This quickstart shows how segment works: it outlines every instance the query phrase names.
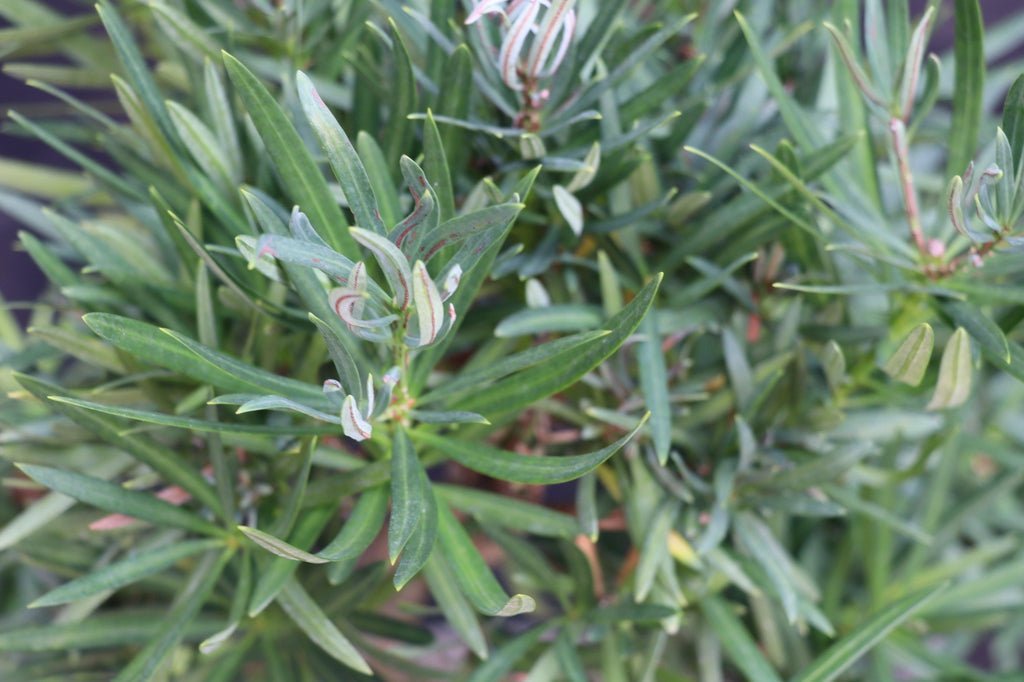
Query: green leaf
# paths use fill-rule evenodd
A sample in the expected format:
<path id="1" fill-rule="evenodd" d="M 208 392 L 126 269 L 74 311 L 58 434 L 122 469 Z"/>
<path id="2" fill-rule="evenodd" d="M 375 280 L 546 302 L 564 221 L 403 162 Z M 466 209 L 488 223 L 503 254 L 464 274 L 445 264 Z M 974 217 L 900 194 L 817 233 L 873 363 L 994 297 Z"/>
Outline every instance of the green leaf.
<path id="1" fill-rule="evenodd" d="M 176 331 L 160 328 L 125 317 L 104 313 L 89 313 L 82 318 L 96 334 L 122 350 L 148 363 L 169 369 L 225 390 L 242 393 L 255 392 L 281 394 L 318 407 L 329 408 L 330 404 L 324 397 L 319 387 L 268 372 L 211 349 Z"/>
<path id="2" fill-rule="evenodd" d="M 647 422 L 648 412 L 629 433 L 610 445 L 594 452 L 580 455 L 534 457 L 503 450 L 481 443 L 473 443 L 426 432 L 413 432 L 413 438 L 423 445 L 436 448 L 469 469 L 501 480 L 533 484 L 552 484 L 572 480 L 592 471 L 622 448 Z"/>
<path id="3" fill-rule="evenodd" d="M 299 71 L 296 75 L 296 86 L 304 112 L 323 149 L 344 193 L 357 225 L 380 235 L 387 235 L 387 230 L 382 222 L 374 193 L 364 166 L 350 140 L 317 92 L 312 82 L 305 73 Z"/>
<path id="4" fill-rule="evenodd" d="M 508 679 L 508 675 L 518 663 L 542 637 L 548 629 L 547 624 L 540 624 L 510 640 L 494 652 L 483 665 L 478 666 L 468 678 L 466 682 L 502 682 Z"/>
<path id="5" fill-rule="evenodd" d="M 109 482 L 83 475 L 47 467 L 24 464 L 18 467 L 29 477 L 50 489 L 95 507 L 114 513 L 121 513 L 160 526 L 169 526 L 207 535 L 225 535 L 224 531 L 185 509 L 171 505 L 149 494 L 131 491 Z"/>
<path id="6" fill-rule="evenodd" d="M 729 603 L 716 596 L 707 596 L 699 602 L 701 611 L 729 658 L 748 680 L 756 680 L 760 682 L 781 682 L 781 677 L 776 673 L 733 610 Z"/>
<path id="7" fill-rule="evenodd" d="M 135 555 L 68 582 L 38 598 L 29 605 L 30 608 L 53 606 L 81 600 L 102 592 L 114 590 L 161 571 L 183 559 L 203 551 L 210 550 L 223 546 L 223 540 L 186 540 L 177 542 L 155 549 L 147 549 Z"/>
<path id="8" fill-rule="evenodd" d="M 230 79 L 243 102 L 278 172 L 278 176 L 289 197 L 309 216 L 312 223 L 335 249 L 346 255 L 358 255 L 358 249 L 345 228 L 347 220 L 332 195 L 325 179 L 287 116 L 276 100 L 250 71 L 235 58 L 225 52 L 221 54 Z"/>
<path id="9" fill-rule="evenodd" d="M 984 352 L 999 359 L 1004 363 L 1011 363 L 1012 357 L 1009 342 L 1002 330 L 993 320 L 979 310 L 978 306 L 967 302 L 955 301 L 950 301 L 943 306 L 945 311 L 950 315 L 957 325 L 964 328 L 974 340 L 978 342 Z"/>
<path id="10" fill-rule="evenodd" d="M 427 560 L 424 566 L 424 576 L 432 596 L 449 624 L 460 638 L 479 659 L 483 660 L 488 657 L 487 643 L 477 616 L 469 602 L 461 592 L 454 575 L 448 571 L 443 558 L 438 554 L 432 554 Z"/>
<path id="11" fill-rule="evenodd" d="M 523 208 L 523 204 L 511 203 L 503 203 L 454 217 L 442 223 L 434 230 L 425 235 L 414 255 L 414 259 L 421 259 L 427 262 L 443 248 L 469 240 L 476 237 L 503 233 L 517 217 Z M 454 256 L 448 264 L 459 263 L 466 272 L 472 267 L 470 257 L 471 253 L 465 253 L 460 249 L 459 253 Z"/>
<path id="12" fill-rule="evenodd" d="M 171 140 L 175 140 L 175 129 L 154 78 L 151 70 L 139 51 L 130 31 L 115 7 L 107 0 L 103 0 L 96 6 L 99 15 L 122 64 L 129 80 L 148 112 L 155 120 L 163 133 Z"/>
<path id="13" fill-rule="evenodd" d="M 934 333 L 932 328 L 928 323 L 923 323 L 914 328 L 886 363 L 883 369 L 890 376 L 898 381 L 914 386 L 920 384 L 928 365 L 932 353 L 934 342 Z"/>
<path id="14" fill-rule="evenodd" d="M 176 416 L 157 412 L 115 406 L 69 397 L 50 395 L 49 399 L 58 405 L 164 426 L 187 429 L 192 431 L 231 434 L 270 434 L 294 436 L 313 435 L 336 435 L 339 429 L 335 426 L 263 425 L 239 424 L 235 423 Z M 135 437 L 127 435 L 122 435 L 125 430 L 112 425 L 110 430 L 117 438 L 130 439 Z M 218 404 L 215 399 L 210 403 Z"/>
<path id="15" fill-rule="evenodd" d="M 392 178 L 392 173 L 381 149 L 374 137 L 365 131 L 361 131 L 357 134 L 356 145 L 357 153 L 364 163 L 381 215 L 381 220 L 385 226 L 394 226 L 400 221 L 401 217 L 400 213 L 401 209 L 398 192 Z"/>
<path id="16" fill-rule="evenodd" d="M 588 682 L 589 678 L 573 638 L 567 629 L 563 628 L 559 633 L 556 639 L 555 646 L 558 661 L 562 670 L 569 682 Z"/>
<path id="17" fill-rule="evenodd" d="M 439 484 L 434 484 L 435 491 L 452 506 L 472 516 L 482 523 L 501 526 L 524 532 L 547 537 L 560 537 L 571 540 L 579 532 L 573 517 L 543 505 L 535 504 L 514 497 L 462 486 Z"/>
<path id="18" fill-rule="evenodd" d="M 611 334 L 610 330 L 602 329 L 552 340 L 508 356 L 498 361 L 472 370 L 462 371 L 419 398 L 416 404 L 423 405 L 470 390 L 479 390 L 481 386 L 525 368 L 537 365 L 558 366 L 562 361 L 576 354 L 578 350 L 591 342 Z"/>
<path id="19" fill-rule="evenodd" d="M 560 213 L 574 234 L 578 237 L 582 235 L 584 224 L 583 207 L 580 201 L 570 192 L 565 188 L 557 184 L 553 186 L 552 190 L 555 203 Z"/>
<path id="20" fill-rule="evenodd" d="M 354 506 L 350 515 L 337 535 L 318 555 L 335 563 L 328 570 L 328 578 L 332 584 L 338 584 L 355 568 L 357 560 L 379 535 L 387 508 L 388 490 L 386 485 L 378 485 L 364 491 Z"/>
<path id="21" fill-rule="evenodd" d="M 853 631 L 832 645 L 796 677 L 792 682 L 828 682 L 838 677 L 868 651 L 883 640 L 892 631 L 911 617 L 937 595 L 946 589 L 946 584 L 916 592 L 889 605 L 866 620 Z"/>
<path id="22" fill-rule="evenodd" d="M 57 387 L 26 375 L 14 374 L 17 382 L 38 399 L 51 405 L 54 410 L 97 435 L 110 444 L 121 449 L 159 473 L 168 483 L 180 486 L 202 503 L 219 514 L 223 513 L 217 493 L 196 469 L 183 460 L 179 453 L 138 435 L 125 435 L 116 421 L 77 406 L 63 403 L 70 397 Z"/>
<path id="23" fill-rule="evenodd" d="M 970 342 L 967 332 L 963 327 L 958 327 L 947 343 L 942 355 L 937 386 L 927 409 L 932 410 L 951 408 L 962 405 L 970 395 L 973 369 Z"/>
<path id="24" fill-rule="evenodd" d="M 231 168 L 227 164 L 228 154 L 212 132 L 195 114 L 185 107 L 170 100 L 167 104 L 172 121 L 181 139 L 201 169 L 224 189 L 235 189 L 235 182 Z"/>
<path id="25" fill-rule="evenodd" d="M 437 537 L 438 521 L 437 504 L 434 490 L 422 466 L 419 471 L 421 478 L 421 484 L 424 489 L 423 501 L 419 511 L 416 526 L 412 535 L 404 547 L 393 577 L 393 584 L 396 590 L 401 590 L 423 567 L 432 554 Z"/>
<path id="26" fill-rule="evenodd" d="M 403 154 L 410 150 L 413 132 L 407 116 L 418 109 L 416 85 L 413 67 L 406 45 L 394 20 L 389 17 L 388 21 L 392 36 L 392 49 L 394 69 L 393 74 L 394 80 L 389 110 L 387 134 L 383 139 L 387 139 L 387 152 L 385 157 L 388 163 L 396 165 Z M 390 225 L 395 223 L 385 223 Z"/>
<path id="27" fill-rule="evenodd" d="M 452 180 L 446 155 L 443 145 L 441 135 L 431 112 L 428 108 L 423 131 L 424 163 L 424 169 L 431 185 L 435 190 L 441 221 L 446 221 L 452 218 L 455 212 Z"/>
<path id="28" fill-rule="evenodd" d="M 259 546 L 276 555 L 290 560 L 318 564 L 329 563 L 326 559 L 302 550 L 269 533 L 247 526 L 241 525 L 236 528 Z"/>
<path id="29" fill-rule="evenodd" d="M 164 626 L 165 613 L 148 609 L 101 612 L 90 615 L 87 628 L 80 622 L 62 622 L 48 623 L 44 626 L 34 626 L 15 629 L 6 629 L 0 639 L 0 652 L 65 652 L 73 650 L 85 650 L 126 645 L 142 645 L 157 637 Z M 197 640 L 217 630 L 219 620 L 199 618 L 184 626 L 184 636 L 191 640 Z"/>
<path id="30" fill-rule="evenodd" d="M 538 308 L 528 308 L 512 314 L 502 320 L 494 327 L 494 335 L 499 338 L 510 338 L 520 336 L 558 332 L 573 332 L 591 329 L 600 326 L 603 320 L 600 308 L 595 306 L 579 304 L 556 304 Z"/>
<path id="31" fill-rule="evenodd" d="M 196 568 L 189 581 L 180 592 L 171 609 L 161 621 L 159 635 L 150 641 L 114 679 L 114 682 L 132 682 L 150 679 L 182 639 L 189 623 L 194 620 L 213 590 L 225 566 L 232 556 L 232 550 L 228 549 L 218 554 L 208 553 Z"/>
<path id="32" fill-rule="evenodd" d="M 426 497 L 430 492 L 422 467 L 411 440 L 404 429 L 398 428 L 393 435 L 391 455 L 391 488 L 392 506 L 388 529 L 388 554 L 390 562 L 394 564 L 406 543 L 412 535 L 424 511 Z"/>
<path id="33" fill-rule="evenodd" d="M 1004 101 L 1001 127 L 1009 140 L 1012 151 L 1015 167 L 1019 167 L 1021 156 L 1024 151 L 1024 75 L 1020 75 L 1010 88 Z"/>
<path id="34" fill-rule="evenodd" d="M 494 616 L 511 616 L 534 611 L 535 600 L 527 595 L 519 594 L 509 598 L 474 545 L 469 535 L 444 501 L 438 499 L 438 541 L 449 570 L 455 578 L 460 588 L 475 608 L 483 614 Z"/>
<path id="35" fill-rule="evenodd" d="M 348 667 L 367 675 L 373 675 L 372 670 L 358 651 L 352 644 L 327 617 L 317 604 L 294 578 L 289 578 L 276 599 L 282 608 L 295 623 L 311 640 L 332 657 Z"/>
<path id="36" fill-rule="evenodd" d="M 662 278 L 659 274 L 641 290 L 625 308 L 606 322 L 603 327 L 611 333 L 577 350 L 566 362 L 553 369 L 549 364 L 540 364 L 506 378 L 480 390 L 471 397 L 453 402 L 452 408 L 470 410 L 482 414 L 493 421 L 496 416 L 516 411 L 541 399 L 567 388 L 610 356 L 636 330 L 651 304 Z"/>
<path id="37" fill-rule="evenodd" d="M 949 154 L 946 169 L 946 178 L 962 173 L 975 154 L 983 112 L 985 71 L 984 38 L 985 32 L 979 0 L 954 0 L 955 14 L 954 53 L 955 59 L 954 80 L 952 100 L 953 112 L 948 143 Z"/>
<path id="38" fill-rule="evenodd" d="M 680 510 L 680 500 L 666 497 L 648 521 L 643 531 L 642 546 L 634 580 L 634 599 L 638 602 L 644 601 L 649 594 L 659 571 L 670 558 L 668 547 L 668 537 Z"/>
<path id="39" fill-rule="evenodd" d="M 257 581 L 249 601 L 248 616 L 254 617 L 263 611 L 277 596 L 294 573 L 299 564 L 295 561 L 273 556 L 269 564 L 265 564 L 260 568 Z M 291 545 L 300 549 L 309 548 L 315 541 L 327 523 L 335 515 L 335 506 L 324 506 L 306 510 L 300 517 L 288 539 Z"/>
<path id="40" fill-rule="evenodd" d="M 779 598 L 786 616 L 790 624 L 796 624 L 798 611 L 796 587 L 791 575 L 792 560 L 765 524 L 749 513 L 741 513 L 734 516 L 733 526 L 740 543 L 763 570 Z"/>
<path id="41" fill-rule="evenodd" d="M 664 466 L 667 462 L 671 445 L 671 412 L 668 387 L 668 375 L 662 350 L 657 311 L 650 311 L 640 325 L 644 338 L 638 346 L 638 357 L 641 385 L 646 405 L 651 414 L 650 427 L 656 454 L 660 464 Z"/>

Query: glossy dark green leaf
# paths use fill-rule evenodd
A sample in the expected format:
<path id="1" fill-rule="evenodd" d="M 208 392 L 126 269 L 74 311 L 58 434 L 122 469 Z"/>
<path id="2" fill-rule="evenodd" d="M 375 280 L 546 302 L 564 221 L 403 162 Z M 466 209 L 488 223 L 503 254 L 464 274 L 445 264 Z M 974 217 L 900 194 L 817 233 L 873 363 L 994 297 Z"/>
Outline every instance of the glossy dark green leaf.
<path id="1" fill-rule="evenodd" d="M 669 400 L 668 378 L 658 325 L 658 316 L 656 311 L 651 311 L 645 316 L 640 328 L 645 337 L 638 347 L 638 361 L 641 383 L 646 405 L 651 414 L 650 423 L 651 435 L 658 461 L 664 466 L 667 461 L 671 444 L 671 408 Z"/>

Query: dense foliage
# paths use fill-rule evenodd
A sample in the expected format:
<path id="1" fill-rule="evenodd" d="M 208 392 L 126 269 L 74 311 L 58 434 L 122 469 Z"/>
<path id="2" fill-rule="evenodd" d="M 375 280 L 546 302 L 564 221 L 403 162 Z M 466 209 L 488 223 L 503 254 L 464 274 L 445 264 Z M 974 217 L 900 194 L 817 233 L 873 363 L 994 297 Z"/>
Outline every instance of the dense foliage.
<path id="1" fill-rule="evenodd" d="M 31 136 L 68 158 L 64 169 L 0 159 L 0 208 L 26 225 L 19 242 L 52 284 L 23 333 L 6 306 L 0 312 L 0 470 L 0 676 L 5 680 L 262 680 L 409 679 L 647 680 L 1018 679 L 1024 635 L 1022 511 L 1024 248 L 1024 82 L 1005 57 L 1024 27 L 1019 17 L 985 35 L 978 0 L 932 1 L 919 17 L 902 1 L 442 0 L 107 0 L 62 16 L 39 0 L 4 0 L 0 50 L 6 72 L 49 94 L 52 106 L 12 109 L 4 133 Z M 934 28 L 953 21 L 956 45 L 948 55 L 927 52 Z"/>

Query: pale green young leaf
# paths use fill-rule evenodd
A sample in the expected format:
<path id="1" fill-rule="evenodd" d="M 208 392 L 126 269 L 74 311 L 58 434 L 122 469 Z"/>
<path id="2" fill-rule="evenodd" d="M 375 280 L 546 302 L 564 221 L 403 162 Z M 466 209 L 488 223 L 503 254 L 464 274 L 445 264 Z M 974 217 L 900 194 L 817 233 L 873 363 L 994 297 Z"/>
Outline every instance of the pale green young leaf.
<path id="1" fill-rule="evenodd" d="M 928 323 L 923 323 L 914 328 L 889 359 L 883 369 L 888 375 L 901 382 L 916 387 L 921 381 L 927 368 L 932 353 L 934 342 L 934 333 L 932 328 Z"/>
<path id="2" fill-rule="evenodd" d="M 941 359 L 937 384 L 932 398 L 928 405 L 928 410 L 946 409 L 960 406 L 967 400 L 971 392 L 973 365 L 969 336 L 963 327 L 958 327 L 947 343 Z"/>

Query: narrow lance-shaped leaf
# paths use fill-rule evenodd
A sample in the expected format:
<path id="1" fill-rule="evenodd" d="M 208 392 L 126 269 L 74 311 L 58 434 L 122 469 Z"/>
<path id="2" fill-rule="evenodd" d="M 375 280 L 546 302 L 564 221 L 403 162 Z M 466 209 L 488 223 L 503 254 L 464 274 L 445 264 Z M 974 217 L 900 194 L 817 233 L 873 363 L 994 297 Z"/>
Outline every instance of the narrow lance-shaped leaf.
<path id="1" fill-rule="evenodd" d="M 26 464 L 18 466 L 27 476 L 50 489 L 76 499 L 84 503 L 110 512 L 124 514 L 160 526 L 169 526 L 207 535 L 223 535 L 224 531 L 204 520 L 192 512 L 167 503 L 149 494 L 127 490 L 115 484 L 80 474 L 47 467 Z"/>
<path id="2" fill-rule="evenodd" d="M 762 682 L 782 682 L 782 679 L 767 660 L 740 620 L 734 613 L 729 603 L 716 596 L 708 596 L 700 601 L 701 612 L 720 642 L 728 657 L 744 675 L 747 679 Z"/>
<path id="3" fill-rule="evenodd" d="M 932 353 L 934 342 L 934 332 L 931 326 L 925 322 L 915 328 L 900 345 L 884 366 L 884 371 L 894 379 L 916 387 L 921 381 L 927 368 Z"/>
<path id="4" fill-rule="evenodd" d="M 961 173 L 975 154 L 982 116 L 985 72 L 984 39 L 984 28 L 979 0 L 954 0 L 955 15 L 954 54 L 955 61 L 953 95 L 953 116 L 950 128 L 949 151 L 946 176 L 950 177 Z"/>
<path id="5" fill-rule="evenodd" d="M 885 607 L 841 639 L 833 644 L 797 676 L 792 682 L 829 682 L 837 678 L 867 652 L 883 640 L 893 630 L 910 618 L 942 591 L 946 589 L 946 584 L 913 593 Z"/>
<path id="6" fill-rule="evenodd" d="M 438 536 L 440 547 L 449 569 L 456 578 L 460 588 L 476 609 L 482 613 L 494 616 L 511 616 L 532 611 L 536 608 L 534 598 L 520 594 L 511 597 L 507 595 L 474 545 L 469 535 L 459 522 L 446 503 L 438 499 Z"/>
<path id="7" fill-rule="evenodd" d="M 657 311 L 651 311 L 640 324 L 645 336 L 638 348 L 638 356 L 641 384 L 647 406 L 651 413 L 651 429 L 655 452 L 660 463 L 664 465 L 667 461 L 671 444 L 671 413 L 669 401 L 668 379 L 658 326 Z"/>
<path id="8" fill-rule="evenodd" d="M 361 227 L 382 236 L 388 234 L 378 210 L 376 199 L 365 168 L 350 140 L 317 92 L 308 76 L 299 70 L 296 76 L 296 85 L 304 112 L 318 138 L 343 191 L 357 223 Z"/>
<path id="9" fill-rule="evenodd" d="M 327 617 L 313 599 L 302 587 L 295 578 L 291 578 L 285 584 L 278 596 L 278 602 L 282 608 L 301 630 L 315 643 L 328 654 L 343 664 L 365 675 L 373 675 L 372 670 L 358 651 L 352 644 Z"/>
<path id="10" fill-rule="evenodd" d="M 962 405 L 970 395 L 973 368 L 969 336 L 964 328 L 958 327 L 947 343 L 941 360 L 937 385 L 932 398 L 928 405 L 929 410 L 945 409 Z"/>
<path id="11" fill-rule="evenodd" d="M 388 554 L 390 562 L 394 564 L 403 548 L 415 529 L 424 506 L 424 498 L 430 492 L 425 486 L 425 477 L 421 476 L 422 466 L 411 441 L 404 429 L 398 428 L 395 432 L 392 443 L 391 468 L 391 485 L 392 507 L 388 531 Z"/>
<path id="12" fill-rule="evenodd" d="M 1021 156 L 1024 151 L 1024 74 L 1017 77 L 1007 94 L 1003 104 L 1002 124 L 1001 126 L 1009 141 L 1012 150 L 1015 167 L 1019 166 Z"/>
<path id="13" fill-rule="evenodd" d="M 283 186 L 290 198 L 308 214 L 314 224 L 324 231 L 333 247 L 348 255 L 354 255 L 358 249 L 344 228 L 347 224 L 344 214 L 338 206 L 322 174 L 293 125 L 277 101 L 248 69 L 232 56 L 222 53 L 227 72 L 252 119 L 253 123 L 266 147 L 268 154 L 276 167 Z"/>
<path id="14" fill-rule="evenodd" d="M 189 556 L 224 545 L 221 540 L 185 540 L 155 549 L 141 552 L 64 584 L 33 601 L 28 607 L 34 608 L 58 605 L 81 600 L 102 592 L 119 588 L 161 571 Z"/>
<path id="15" fill-rule="evenodd" d="M 500 449 L 481 443 L 472 443 L 426 432 L 417 432 L 412 435 L 420 443 L 436 448 L 468 468 L 497 479 L 522 483 L 541 484 L 553 484 L 575 479 L 593 470 L 621 449 L 643 427 L 649 416 L 648 412 L 632 431 L 610 445 L 594 452 L 582 455 L 531 457 Z"/>
<path id="16" fill-rule="evenodd" d="M 431 594 L 447 621 L 459 637 L 480 660 L 486 659 L 488 655 L 487 644 L 477 616 L 469 602 L 461 592 L 454 576 L 448 571 L 443 558 L 435 553 L 429 557 L 424 566 L 424 575 Z"/>
<path id="17" fill-rule="evenodd" d="M 193 620 L 204 605 L 233 553 L 230 548 L 218 554 L 210 553 L 198 564 L 189 581 L 181 591 L 171 610 L 161 622 L 161 627 L 158 636 L 150 641 L 116 677 L 114 682 L 132 682 L 151 679 L 155 671 L 159 668 L 181 640 L 189 623 Z"/>
<path id="18" fill-rule="evenodd" d="M 401 590 L 414 577 L 418 574 L 432 554 L 437 537 L 438 527 L 437 503 L 434 490 L 424 470 L 420 467 L 419 474 L 424 492 L 413 533 L 404 547 L 393 577 L 393 584 L 396 590 Z"/>
<path id="19" fill-rule="evenodd" d="M 418 341 L 418 346 L 425 346 L 434 342 L 441 333 L 445 326 L 445 312 L 440 293 L 431 278 L 426 267 L 422 261 L 417 260 L 413 268 L 412 277 L 413 298 L 417 314 L 419 336 Z"/>
<path id="20" fill-rule="evenodd" d="M 546 364 L 538 365 L 498 381 L 466 398 L 454 402 L 453 408 L 475 411 L 489 418 L 515 410 L 568 387 L 611 355 L 637 328 L 652 302 L 662 278 L 660 274 L 646 285 L 622 311 L 607 320 L 603 327 L 610 333 L 587 344 L 560 366 L 554 369 Z"/>

